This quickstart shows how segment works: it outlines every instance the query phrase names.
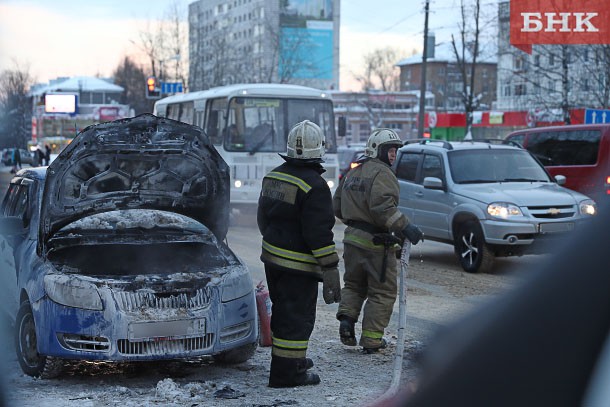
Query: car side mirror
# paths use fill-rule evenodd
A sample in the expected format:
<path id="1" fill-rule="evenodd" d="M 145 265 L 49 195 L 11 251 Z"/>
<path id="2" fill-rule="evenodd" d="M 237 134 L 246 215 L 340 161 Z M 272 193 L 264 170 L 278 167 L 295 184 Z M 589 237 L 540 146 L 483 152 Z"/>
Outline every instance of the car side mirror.
<path id="1" fill-rule="evenodd" d="M 425 177 L 423 181 L 423 184 L 424 188 L 431 189 L 440 190 L 444 190 L 444 185 L 442 180 L 436 177 Z"/>
<path id="2" fill-rule="evenodd" d="M 13 236 L 22 234 L 26 232 L 24 225 L 24 223 L 22 219 L 18 217 L 0 217 L 0 234 L 8 236 Z"/>
<path id="3" fill-rule="evenodd" d="M 339 118 L 338 116 L 338 137 L 345 137 L 346 135 L 346 119 L 344 116 L 340 116 Z"/>
<path id="4" fill-rule="evenodd" d="M 554 178 L 557 184 L 560 185 L 564 185 L 566 182 L 566 177 L 562 175 L 555 175 Z"/>

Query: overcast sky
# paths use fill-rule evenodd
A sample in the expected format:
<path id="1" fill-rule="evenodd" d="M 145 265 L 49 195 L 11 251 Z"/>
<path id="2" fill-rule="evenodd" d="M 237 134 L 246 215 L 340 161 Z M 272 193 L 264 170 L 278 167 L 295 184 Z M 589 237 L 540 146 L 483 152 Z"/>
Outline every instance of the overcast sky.
<path id="1" fill-rule="evenodd" d="M 16 62 L 20 67 L 29 66 L 30 72 L 37 81 L 44 82 L 60 76 L 95 75 L 110 76 L 124 56 L 133 56 L 139 52 L 134 42 L 139 43 L 139 33 L 146 30 L 146 25 L 165 16 L 175 0 L 0 0 L 0 70 L 13 68 Z M 341 0 L 340 63 L 340 89 L 353 91 L 357 86 L 353 79 L 354 73 L 361 73 L 363 56 L 374 49 L 388 46 L 400 49 L 406 58 L 415 49 L 421 52 L 423 40 L 424 14 L 424 0 Z M 437 42 L 448 41 L 452 32 L 457 32 L 460 0 L 430 0 L 430 31 L 436 32 Z M 496 0 L 483 0 L 489 10 L 495 12 Z M 186 14 L 187 6 L 192 0 L 177 0 Z"/>

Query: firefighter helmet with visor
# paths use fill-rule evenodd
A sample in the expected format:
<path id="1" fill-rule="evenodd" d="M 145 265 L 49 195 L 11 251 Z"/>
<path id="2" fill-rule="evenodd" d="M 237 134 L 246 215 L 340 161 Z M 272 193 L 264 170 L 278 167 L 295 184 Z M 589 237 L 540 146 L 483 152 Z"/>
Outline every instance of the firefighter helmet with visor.
<path id="1" fill-rule="evenodd" d="M 305 120 L 296 124 L 289 133 L 287 143 L 287 157 L 305 160 L 321 160 L 321 159 L 325 152 L 325 137 L 320 127 L 316 124 L 308 120 Z"/>
<path id="2" fill-rule="evenodd" d="M 380 146 L 385 145 L 395 145 L 397 149 L 402 145 L 402 141 L 394 131 L 390 129 L 385 128 L 381 128 L 373 131 L 369 137 L 367 142 L 367 146 L 365 150 L 365 156 L 372 158 L 379 158 Z"/>

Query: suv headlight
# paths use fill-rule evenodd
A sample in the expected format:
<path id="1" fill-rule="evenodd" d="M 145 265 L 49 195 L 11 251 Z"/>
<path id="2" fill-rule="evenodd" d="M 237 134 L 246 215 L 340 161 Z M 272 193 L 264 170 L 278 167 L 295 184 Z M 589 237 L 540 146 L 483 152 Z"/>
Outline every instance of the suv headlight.
<path id="1" fill-rule="evenodd" d="M 49 274 L 44 277 L 44 288 L 46 293 L 51 300 L 60 304 L 71 307 L 92 310 L 103 310 L 103 306 L 102 301 L 96 286 L 92 283 L 72 276 L 53 274 Z"/>
<path id="2" fill-rule="evenodd" d="M 487 210 L 488 214 L 492 216 L 501 218 L 506 219 L 513 216 L 523 216 L 523 215 L 519 207 L 513 204 L 504 202 L 495 202 L 488 205 Z"/>
<path id="3" fill-rule="evenodd" d="M 226 274 L 223 279 L 222 284 L 222 296 L 221 298 L 222 302 L 226 302 L 245 296 L 254 290 L 252 279 L 246 267 L 239 267 Z"/>
<path id="4" fill-rule="evenodd" d="M 589 215 L 591 216 L 596 215 L 597 211 L 596 204 L 593 200 L 589 199 L 587 200 L 581 201 L 579 204 L 580 213 L 583 215 Z"/>

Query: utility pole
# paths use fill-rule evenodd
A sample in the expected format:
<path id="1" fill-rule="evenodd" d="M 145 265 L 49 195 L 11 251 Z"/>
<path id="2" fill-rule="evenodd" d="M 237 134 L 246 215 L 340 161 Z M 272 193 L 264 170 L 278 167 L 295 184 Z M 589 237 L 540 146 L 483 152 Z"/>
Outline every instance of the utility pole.
<path id="1" fill-rule="evenodd" d="M 427 70 L 428 38 L 428 26 L 429 4 L 429 0 L 425 0 L 425 9 L 424 32 L 424 40 L 422 61 L 421 70 L 421 75 L 420 96 L 418 118 L 418 138 L 423 138 L 424 130 L 425 106 L 425 99 L 427 84 L 427 80 L 426 76 Z"/>

